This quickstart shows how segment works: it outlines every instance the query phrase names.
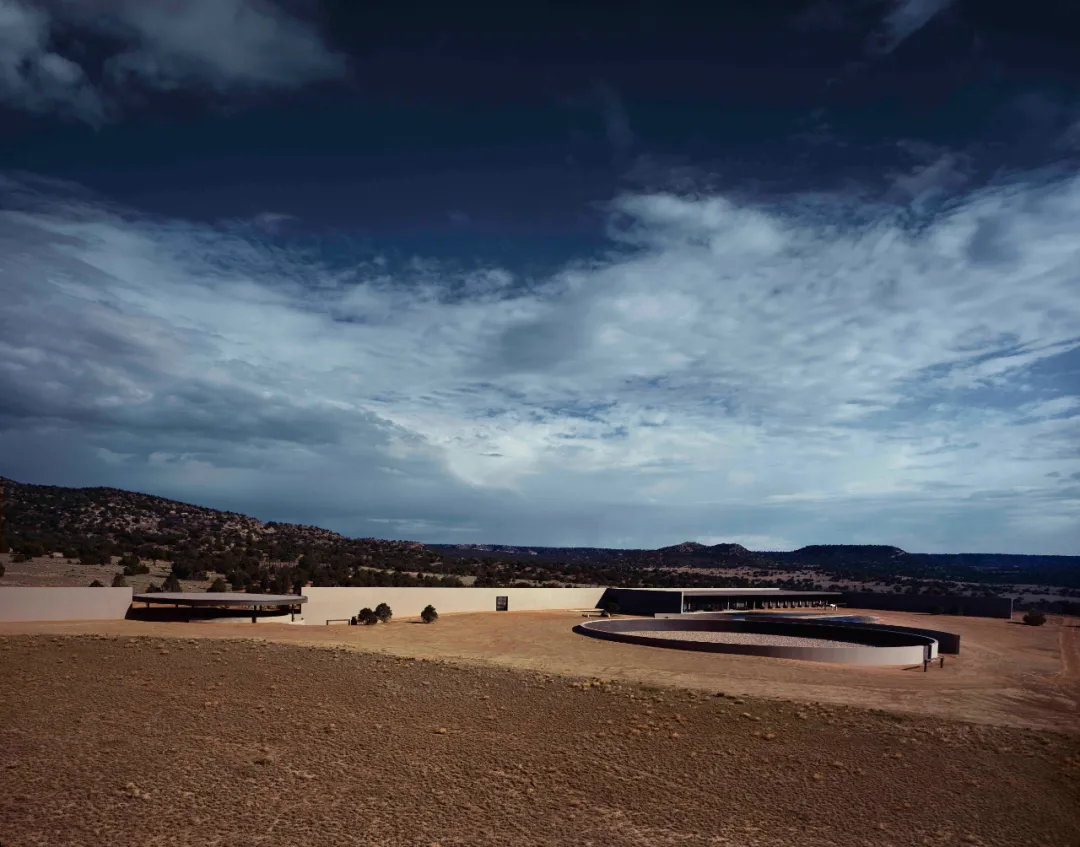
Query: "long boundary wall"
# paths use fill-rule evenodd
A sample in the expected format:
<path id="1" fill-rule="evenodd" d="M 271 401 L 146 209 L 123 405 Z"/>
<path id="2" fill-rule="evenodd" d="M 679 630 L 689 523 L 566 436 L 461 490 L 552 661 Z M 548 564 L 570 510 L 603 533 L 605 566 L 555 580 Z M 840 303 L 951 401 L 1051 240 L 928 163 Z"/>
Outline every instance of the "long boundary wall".
<path id="1" fill-rule="evenodd" d="M 885 630 L 858 632 L 803 623 L 797 624 L 777 621 L 693 620 L 672 619 L 592 621 L 575 626 L 574 631 L 590 637 L 654 647 L 717 653 L 749 655 L 865 666 L 918 665 L 926 658 L 937 658 L 937 641 L 928 637 Z M 649 637 L 649 632 L 664 632 L 695 631 L 718 632 L 741 632 L 799 636 L 851 641 L 852 647 L 809 647 L 731 644 L 713 642 L 683 641 Z"/>
<path id="2" fill-rule="evenodd" d="M 46 587 L 12 587 L 0 587 L 0 622 L 52 621 L 75 620 L 123 620 L 132 604 L 132 588 Z"/>
<path id="3" fill-rule="evenodd" d="M 433 605 L 440 614 L 489 611 L 496 611 L 496 597 L 508 597 L 508 611 L 537 610 L 596 609 L 606 589 L 602 587 L 594 588 L 518 588 L 336 587 L 306 587 L 303 592 L 309 601 L 301 608 L 306 624 L 324 624 L 326 620 L 350 618 L 364 607 L 373 608 L 383 601 L 390 606 L 395 617 L 418 617 L 425 606 Z"/>
<path id="4" fill-rule="evenodd" d="M 938 609 L 943 613 L 1009 619 L 1013 616 L 1013 599 L 1009 597 L 968 597 L 960 595 L 913 595 L 889 593 L 863 592 L 844 592 L 843 601 L 847 607 L 888 611 L 930 612 Z"/>

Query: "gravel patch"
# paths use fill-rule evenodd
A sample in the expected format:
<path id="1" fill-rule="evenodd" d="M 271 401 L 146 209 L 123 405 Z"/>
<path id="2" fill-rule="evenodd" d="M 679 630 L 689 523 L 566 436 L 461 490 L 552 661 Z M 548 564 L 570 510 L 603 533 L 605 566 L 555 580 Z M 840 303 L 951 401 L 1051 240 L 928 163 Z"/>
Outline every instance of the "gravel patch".
<path id="1" fill-rule="evenodd" d="M 831 647 L 850 648 L 862 646 L 851 642 L 792 636 L 736 632 L 704 631 L 662 631 L 650 632 L 644 631 L 640 633 L 649 637 L 670 640 L 769 646 L 806 647 Z"/>

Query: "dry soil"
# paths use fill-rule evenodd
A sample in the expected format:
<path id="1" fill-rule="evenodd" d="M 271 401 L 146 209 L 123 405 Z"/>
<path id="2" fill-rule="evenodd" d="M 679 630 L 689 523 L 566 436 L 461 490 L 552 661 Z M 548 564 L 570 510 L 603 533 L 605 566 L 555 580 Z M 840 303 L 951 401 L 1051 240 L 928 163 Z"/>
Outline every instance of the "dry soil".
<path id="1" fill-rule="evenodd" d="M 309 845 L 747 845 L 1080 844 L 1080 737 L 1013 728 L 982 726 L 836 706 L 730 697 L 537 673 L 264 641 L 37 635 L 4 637 L 0 649 L 0 810 L 4 845 Z"/>
<path id="2" fill-rule="evenodd" d="M 707 654 L 602 641 L 573 634 L 572 627 L 583 620 L 580 614 L 561 612 L 511 612 L 445 615 L 433 626 L 400 620 L 373 627 L 257 624 L 257 636 L 289 643 L 336 645 L 397 655 L 519 668 L 558 674 L 584 674 L 641 683 L 755 697 L 797 699 L 929 715 L 972 722 L 1080 733 L 1080 620 L 1054 616 L 1045 627 L 1029 627 L 1011 620 L 873 612 L 885 622 L 942 628 L 962 635 L 962 655 L 945 657 L 945 667 L 871 668 L 721 654 Z M 169 636 L 179 634 L 216 638 L 251 637 L 251 624 L 116 622 L 0 624 L 0 635 L 18 633 L 99 634 Z"/>
<path id="3" fill-rule="evenodd" d="M 1056 621 L 1041 629 L 985 619 L 948 619 L 964 638 L 963 653 L 930 672 L 855 668 L 637 647 L 575 636 L 569 629 L 579 617 L 562 612 L 446 616 L 433 626 L 404 621 L 371 627 L 113 622 L 3 625 L 0 629 L 0 839 L 2 845 L 428 845 L 435 844 L 882 845 L 1015 844 L 1080 845 L 1080 736 L 1077 721 L 1077 621 Z"/>

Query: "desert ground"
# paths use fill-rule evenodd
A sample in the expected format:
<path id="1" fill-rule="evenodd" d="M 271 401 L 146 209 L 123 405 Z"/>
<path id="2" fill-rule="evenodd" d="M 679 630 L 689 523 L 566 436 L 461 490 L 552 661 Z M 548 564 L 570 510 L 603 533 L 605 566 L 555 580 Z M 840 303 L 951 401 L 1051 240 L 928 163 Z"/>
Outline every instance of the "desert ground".
<path id="1" fill-rule="evenodd" d="M 403 619 L 374 627 L 256 624 L 256 637 L 285 643 L 338 647 L 401 656 L 531 670 L 564 675 L 583 674 L 635 683 L 752 697 L 803 700 L 949 718 L 973 722 L 1080 734 L 1080 619 L 1052 616 L 1045 627 L 1025 627 L 1019 621 L 856 610 L 844 610 L 877 616 L 884 622 L 945 629 L 962 635 L 961 656 L 945 656 L 945 667 L 880 668 L 846 667 L 802 661 L 676 651 L 588 639 L 571 631 L 584 618 L 574 612 L 522 612 L 445 615 L 432 627 Z M 118 621 L 23 624 L 0 624 L 0 633 L 145 635 L 157 637 L 250 638 L 254 632 L 250 623 L 162 623 Z"/>
<path id="2" fill-rule="evenodd" d="M 849 668 L 737 656 L 707 655 L 603 642 L 572 634 L 572 613 L 489 613 L 444 617 L 432 626 L 401 620 L 371 628 L 203 623 L 85 622 L 0 625 L 0 842 L 6 847 L 29 845 L 495 845 L 893 845 L 1080 845 L 1080 727 L 1077 720 L 1076 620 L 1055 621 L 1040 629 L 977 618 L 948 619 L 964 637 L 963 654 L 930 671 Z"/>

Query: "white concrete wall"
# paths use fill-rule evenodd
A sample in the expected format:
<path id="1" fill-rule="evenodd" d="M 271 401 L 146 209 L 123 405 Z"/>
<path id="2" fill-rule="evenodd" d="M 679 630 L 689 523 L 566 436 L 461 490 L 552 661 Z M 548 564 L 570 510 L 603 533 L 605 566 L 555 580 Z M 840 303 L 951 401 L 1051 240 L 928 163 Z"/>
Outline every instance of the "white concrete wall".
<path id="1" fill-rule="evenodd" d="M 12 587 L 0 587 L 0 622 L 80 620 L 115 620 L 124 618 L 131 604 L 133 592 L 131 588 L 47 587 Z"/>
<path id="2" fill-rule="evenodd" d="M 602 588 L 509 588 L 339 587 L 308 587 L 302 590 L 309 601 L 300 608 L 308 625 L 324 625 L 327 619 L 351 618 L 363 607 L 375 608 L 381 602 L 388 603 L 396 617 L 418 617 L 425 606 L 433 605 L 440 615 L 463 612 L 496 611 L 496 596 L 508 596 L 509 611 L 557 609 L 594 609 L 606 589 Z"/>

